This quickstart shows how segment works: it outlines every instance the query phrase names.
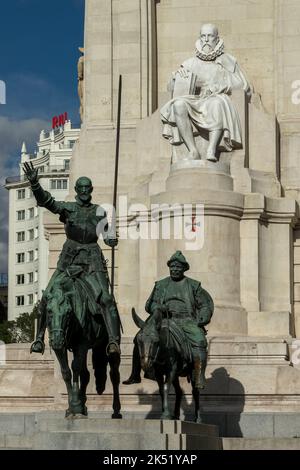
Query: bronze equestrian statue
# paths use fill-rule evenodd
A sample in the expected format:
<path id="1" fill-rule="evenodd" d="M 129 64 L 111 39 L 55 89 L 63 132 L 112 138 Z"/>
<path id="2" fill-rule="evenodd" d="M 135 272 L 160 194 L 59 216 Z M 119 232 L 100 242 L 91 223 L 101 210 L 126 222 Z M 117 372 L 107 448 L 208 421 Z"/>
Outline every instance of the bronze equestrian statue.
<path id="1" fill-rule="evenodd" d="M 66 416 L 87 415 L 86 402 L 86 390 L 90 376 L 87 366 L 87 354 L 89 349 L 93 348 L 93 363 L 95 371 L 97 393 L 102 394 L 105 388 L 107 364 L 110 363 L 110 374 L 114 389 L 113 418 L 121 418 L 119 397 L 120 333 L 121 324 L 115 300 L 109 292 L 109 278 L 105 259 L 97 241 L 101 232 L 106 244 L 111 247 L 116 246 L 118 241 L 108 226 L 106 213 L 102 207 L 91 203 L 93 188 L 90 178 L 82 177 L 77 180 L 75 188 L 76 194 L 75 202 L 58 202 L 39 185 L 38 172 L 31 163 L 24 163 L 24 172 L 29 181 L 38 206 L 44 207 L 54 214 L 58 214 L 64 226 L 67 239 L 60 255 L 56 269 L 43 295 L 40 305 L 40 314 L 36 339 L 31 348 L 31 352 L 43 353 L 45 348 L 44 339 L 45 331 L 48 326 L 50 344 L 58 359 L 68 392 L 69 404 Z M 67 353 L 69 349 L 73 352 L 72 373 L 69 367 Z"/>
<path id="2" fill-rule="evenodd" d="M 197 422 L 201 422 L 199 402 L 199 390 L 204 388 L 205 382 L 205 372 L 207 360 L 207 343 L 205 326 L 210 322 L 214 308 L 213 299 L 201 286 L 200 282 L 187 277 L 183 274 L 189 269 L 189 265 L 182 253 L 178 250 L 168 262 L 171 276 L 157 282 L 145 307 L 150 316 L 145 323 L 133 312 L 134 321 L 141 330 L 134 339 L 133 368 L 131 376 L 125 383 L 140 383 L 140 367 L 145 371 L 145 377 L 157 380 L 162 398 L 163 406 L 162 419 L 169 419 L 173 417 L 169 411 L 168 396 L 171 384 L 173 384 L 176 392 L 175 418 L 179 419 L 181 392 L 178 379 L 179 376 L 187 376 L 192 382 L 195 405 L 195 418 Z"/>

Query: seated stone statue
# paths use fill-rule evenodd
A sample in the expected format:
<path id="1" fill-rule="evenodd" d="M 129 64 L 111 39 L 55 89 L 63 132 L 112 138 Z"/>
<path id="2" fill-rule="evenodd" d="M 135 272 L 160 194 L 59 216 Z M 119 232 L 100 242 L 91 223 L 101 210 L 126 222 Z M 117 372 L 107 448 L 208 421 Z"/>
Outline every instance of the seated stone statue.
<path id="1" fill-rule="evenodd" d="M 167 264 L 170 270 L 170 276 L 160 281 L 156 282 L 153 290 L 146 304 L 145 309 L 150 315 L 147 324 L 152 323 L 154 327 L 161 322 L 162 318 L 169 318 L 178 327 L 183 334 L 184 340 L 182 346 L 183 355 L 192 360 L 195 373 L 195 388 L 204 388 L 204 376 L 207 353 L 207 345 L 205 325 L 210 322 L 214 307 L 213 301 L 210 295 L 201 287 L 201 283 L 185 276 L 184 273 L 190 268 L 188 263 L 181 252 L 177 251 L 170 259 Z M 132 373 L 128 380 L 122 382 L 125 384 L 139 383 L 141 370 L 139 353 L 136 338 L 134 338 L 134 345 Z"/>
<path id="2" fill-rule="evenodd" d="M 200 37 L 196 43 L 196 55 L 183 63 L 178 71 L 174 73 L 171 83 L 171 89 L 174 97 L 161 109 L 161 116 L 164 126 L 163 135 L 173 145 L 185 144 L 188 152 L 187 159 L 196 160 L 201 158 L 194 138 L 200 135 L 210 142 L 207 149 L 206 159 L 216 163 L 218 150 L 225 150 L 229 152 L 236 148 L 242 148 L 242 139 L 241 126 L 238 113 L 229 96 L 234 89 L 243 89 L 250 97 L 251 93 L 248 81 L 238 65 L 234 57 L 224 52 L 224 41 L 220 39 L 217 27 L 210 24 L 206 24 L 201 27 Z"/>

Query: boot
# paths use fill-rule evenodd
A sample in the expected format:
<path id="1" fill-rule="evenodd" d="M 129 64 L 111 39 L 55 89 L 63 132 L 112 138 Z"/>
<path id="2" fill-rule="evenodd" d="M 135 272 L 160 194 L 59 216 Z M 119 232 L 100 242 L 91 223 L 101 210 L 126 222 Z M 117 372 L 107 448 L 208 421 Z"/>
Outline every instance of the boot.
<path id="1" fill-rule="evenodd" d="M 108 344 L 106 352 L 108 356 L 116 354 L 121 356 L 120 343 L 120 329 L 119 316 L 115 305 L 108 306 L 103 309 L 104 315 L 104 320 L 106 327 L 108 335 Z"/>
<path id="2" fill-rule="evenodd" d="M 140 375 L 141 371 L 140 357 L 138 347 L 136 343 L 136 337 L 134 340 L 134 345 L 132 361 L 132 369 L 130 377 L 126 380 L 122 382 L 124 383 L 122 384 L 129 385 L 137 383 L 141 383 L 141 379 Z"/>

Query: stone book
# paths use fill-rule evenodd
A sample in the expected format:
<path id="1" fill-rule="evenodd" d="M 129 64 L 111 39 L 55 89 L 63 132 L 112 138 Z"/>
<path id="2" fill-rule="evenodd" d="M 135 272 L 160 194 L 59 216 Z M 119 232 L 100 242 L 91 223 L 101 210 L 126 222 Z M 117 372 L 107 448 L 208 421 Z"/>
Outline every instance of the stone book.
<path id="1" fill-rule="evenodd" d="M 194 95 L 196 91 L 196 85 L 197 77 L 194 73 L 190 72 L 188 72 L 188 77 L 186 78 L 181 77 L 178 72 L 177 75 L 176 73 L 175 79 L 173 95 L 173 98 L 189 95 Z"/>

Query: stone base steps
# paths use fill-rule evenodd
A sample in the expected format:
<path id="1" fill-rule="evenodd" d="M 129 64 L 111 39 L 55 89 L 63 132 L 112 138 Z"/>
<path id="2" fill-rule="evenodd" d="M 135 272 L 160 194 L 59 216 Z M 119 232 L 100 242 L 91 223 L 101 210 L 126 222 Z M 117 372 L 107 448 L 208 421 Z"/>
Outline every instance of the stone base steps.
<path id="1" fill-rule="evenodd" d="M 229 451 L 237 450 L 239 451 L 246 450 L 300 450 L 300 438 L 275 438 L 259 439 L 237 438 L 222 438 L 223 450 L 231 450 Z"/>
<path id="2" fill-rule="evenodd" d="M 63 413 L 56 413 L 47 412 L 32 414 L 0 414 L 0 449 L 66 450 L 203 450 L 222 450 L 222 441 L 216 426 L 182 421 L 164 421 L 156 419 L 150 420 L 131 418 L 120 420 L 113 420 L 102 416 L 98 412 L 89 418 L 73 419 L 65 419 Z"/>
<path id="3" fill-rule="evenodd" d="M 201 424 L 185 421 L 163 421 L 159 419 L 145 419 L 144 413 L 123 413 L 123 420 L 112 420 L 109 412 L 90 412 L 89 417 L 80 419 L 64 419 L 64 411 L 46 411 L 34 413 L 0 413 L 0 449 L 24 449 L 99 450 L 198 450 L 211 449 L 238 450 L 281 449 L 300 450 L 300 413 L 246 413 L 238 414 L 220 413 L 202 415 L 205 423 Z"/>

